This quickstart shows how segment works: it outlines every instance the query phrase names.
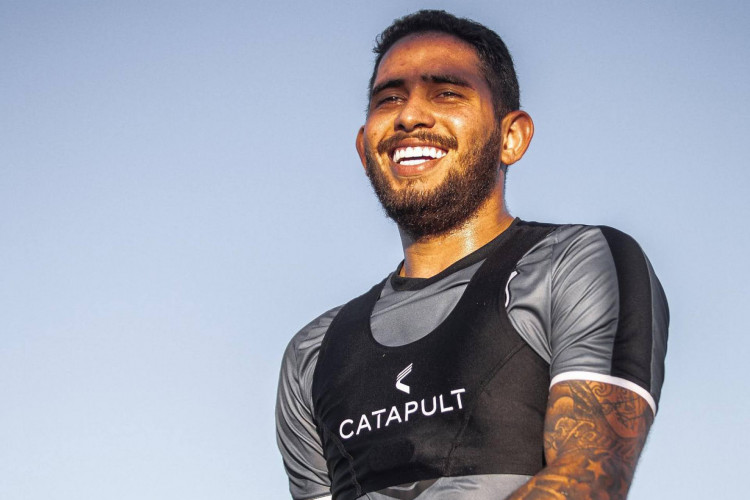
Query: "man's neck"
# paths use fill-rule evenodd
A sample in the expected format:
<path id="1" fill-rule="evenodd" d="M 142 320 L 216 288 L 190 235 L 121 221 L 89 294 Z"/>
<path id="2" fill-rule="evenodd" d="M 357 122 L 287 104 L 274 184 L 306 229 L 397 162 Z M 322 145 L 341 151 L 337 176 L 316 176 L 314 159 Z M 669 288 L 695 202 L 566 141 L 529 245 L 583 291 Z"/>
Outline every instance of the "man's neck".
<path id="1" fill-rule="evenodd" d="M 454 263 L 490 242 L 509 227 L 513 221 L 513 217 L 507 212 L 502 196 L 493 196 L 485 202 L 471 219 L 455 230 L 441 235 L 424 237 L 416 239 L 401 230 L 401 236 L 404 253 L 404 264 L 401 270 L 401 276 L 419 278 L 428 278 L 436 275 Z"/>

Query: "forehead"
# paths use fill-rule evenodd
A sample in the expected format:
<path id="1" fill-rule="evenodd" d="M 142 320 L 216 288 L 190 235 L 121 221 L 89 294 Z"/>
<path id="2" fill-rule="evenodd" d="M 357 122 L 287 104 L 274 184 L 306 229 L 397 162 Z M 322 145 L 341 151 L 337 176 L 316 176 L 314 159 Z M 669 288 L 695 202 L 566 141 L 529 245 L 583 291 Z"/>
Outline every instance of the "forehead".
<path id="1" fill-rule="evenodd" d="M 474 47 L 460 39 L 451 35 L 437 32 L 427 32 L 406 36 L 395 43 L 385 54 L 378 67 L 374 84 L 393 79 L 407 79 L 411 77 L 420 77 L 427 74 L 453 74 L 480 82 L 484 81 L 481 70 L 481 64 Z"/>

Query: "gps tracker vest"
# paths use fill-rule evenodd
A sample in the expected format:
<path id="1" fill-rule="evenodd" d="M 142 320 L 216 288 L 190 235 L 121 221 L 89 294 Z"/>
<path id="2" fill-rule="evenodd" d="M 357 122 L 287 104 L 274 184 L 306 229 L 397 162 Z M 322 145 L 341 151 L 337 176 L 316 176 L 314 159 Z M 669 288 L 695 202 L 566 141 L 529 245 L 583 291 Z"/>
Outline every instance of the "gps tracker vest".
<path id="1" fill-rule="evenodd" d="M 323 445 L 335 500 L 352 500 L 368 492 L 406 483 L 442 477 L 482 474 L 510 474 L 533 475 L 544 467 L 543 426 L 549 387 L 549 365 L 515 332 L 504 307 L 506 284 L 518 260 L 556 226 L 517 221 L 490 244 L 498 243 L 471 279 L 462 296 L 447 318 L 427 335 L 407 345 L 390 347 L 379 344 L 373 337 L 369 319 L 385 282 L 345 305 L 332 322 L 323 340 L 313 379 L 312 393 L 314 416 Z"/>

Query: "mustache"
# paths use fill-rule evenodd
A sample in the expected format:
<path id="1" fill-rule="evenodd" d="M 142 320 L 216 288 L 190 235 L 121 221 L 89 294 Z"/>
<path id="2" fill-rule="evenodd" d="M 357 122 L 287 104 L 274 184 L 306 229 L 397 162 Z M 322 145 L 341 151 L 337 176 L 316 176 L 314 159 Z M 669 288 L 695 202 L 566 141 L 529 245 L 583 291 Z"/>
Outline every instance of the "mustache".
<path id="1" fill-rule="evenodd" d="M 377 152 L 380 154 L 385 154 L 397 147 L 398 143 L 405 139 L 415 139 L 435 145 L 439 146 L 443 149 L 447 150 L 452 149 L 456 149 L 458 145 L 456 138 L 451 136 L 444 136 L 426 131 L 419 131 L 409 134 L 403 132 L 399 132 L 390 137 L 383 140 L 377 146 Z"/>

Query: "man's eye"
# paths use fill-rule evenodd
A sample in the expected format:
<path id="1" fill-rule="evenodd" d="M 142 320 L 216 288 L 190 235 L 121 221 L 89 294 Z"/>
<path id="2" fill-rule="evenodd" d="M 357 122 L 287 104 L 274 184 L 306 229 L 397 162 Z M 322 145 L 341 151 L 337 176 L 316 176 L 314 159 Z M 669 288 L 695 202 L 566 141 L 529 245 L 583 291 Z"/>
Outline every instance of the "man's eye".
<path id="1" fill-rule="evenodd" d="M 461 97 L 460 94 L 457 93 L 451 90 L 446 90 L 439 93 L 439 97 L 444 97 L 448 98 Z"/>
<path id="2" fill-rule="evenodd" d="M 386 96 L 378 99 L 376 102 L 376 106 L 384 105 L 394 103 L 396 103 L 400 101 L 400 96 L 394 95 L 389 95 L 391 96 Z"/>

